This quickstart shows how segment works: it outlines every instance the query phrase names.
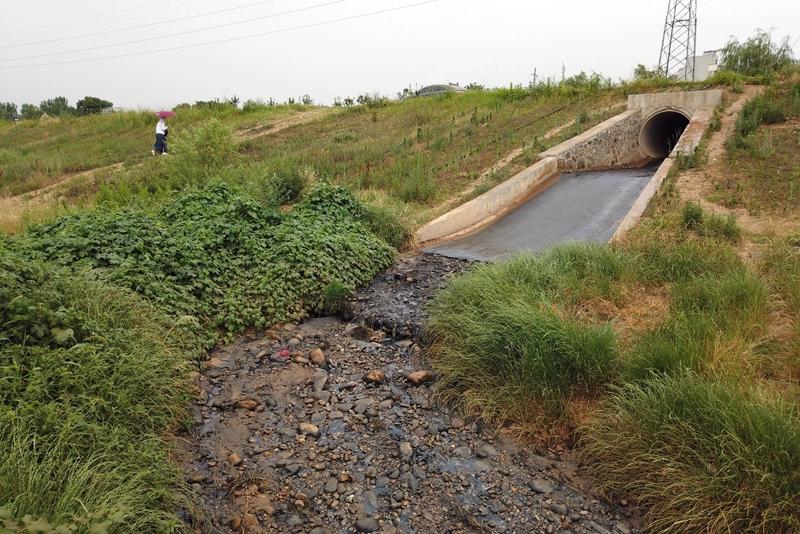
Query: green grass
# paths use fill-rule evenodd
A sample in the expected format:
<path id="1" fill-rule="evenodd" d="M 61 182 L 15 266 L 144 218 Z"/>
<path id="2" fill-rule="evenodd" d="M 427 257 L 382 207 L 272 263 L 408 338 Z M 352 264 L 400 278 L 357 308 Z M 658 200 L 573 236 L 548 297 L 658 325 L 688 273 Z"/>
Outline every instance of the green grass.
<path id="1" fill-rule="evenodd" d="M 187 373 L 191 356 L 198 354 L 193 323 L 168 318 L 138 296 L 102 282 L 87 273 L 71 273 L 5 252 L 0 255 L 0 321 L 3 325 L 0 347 L 0 508 L 18 520 L 29 514 L 54 526 L 80 525 L 85 527 L 113 522 L 121 532 L 175 531 L 178 524 L 174 512 L 181 499 L 179 474 L 169 463 L 160 437 L 185 416 L 190 387 Z"/>
<path id="2" fill-rule="evenodd" d="M 707 379 L 690 372 L 618 387 L 582 429 L 581 449 L 587 468 L 600 488 L 609 494 L 622 495 L 644 508 L 646 529 L 655 532 L 727 532 L 788 533 L 800 530 L 800 421 L 797 407 L 771 397 L 743 391 L 734 385 Z"/>
<path id="3" fill-rule="evenodd" d="M 762 344 L 766 334 L 764 327 L 768 314 L 766 286 L 761 279 L 747 272 L 736 272 L 720 276 L 699 276 L 689 281 L 676 283 L 672 286 L 670 310 L 663 323 L 639 336 L 625 360 L 625 378 L 631 380 L 649 379 L 652 374 L 674 374 L 689 370 L 710 374 L 751 372 L 760 366 L 764 357 Z"/>
<path id="4" fill-rule="evenodd" d="M 783 122 L 789 117 L 795 117 L 800 115 L 800 82 L 781 82 L 770 86 L 764 94 L 753 97 L 745 104 L 736 121 L 734 134 L 727 142 L 727 147 L 730 155 L 737 150 L 752 148 L 750 135 L 762 125 L 776 124 Z"/>
<path id="5" fill-rule="evenodd" d="M 583 324 L 563 317 L 564 309 L 559 309 L 555 296 L 562 291 L 571 291 L 564 306 L 568 307 L 570 300 L 611 293 L 613 281 L 621 274 L 621 260 L 615 253 L 604 248 L 572 246 L 558 249 L 540 257 L 524 256 L 505 263 L 478 267 L 470 275 L 456 279 L 433 301 L 427 334 L 432 343 L 433 366 L 443 376 L 438 386 L 445 398 L 471 413 L 475 412 L 489 419 L 504 421 L 523 420 L 537 411 L 556 419 L 563 415 L 566 401 L 574 395 L 584 394 L 608 380 L 618 363 L 615 334 L 608 325 Z"/>

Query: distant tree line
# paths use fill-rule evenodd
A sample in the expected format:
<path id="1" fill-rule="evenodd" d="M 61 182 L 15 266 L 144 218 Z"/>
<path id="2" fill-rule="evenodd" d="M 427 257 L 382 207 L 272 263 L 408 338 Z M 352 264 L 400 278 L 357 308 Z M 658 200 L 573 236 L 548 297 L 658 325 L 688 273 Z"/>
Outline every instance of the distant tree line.
<path id="1" fill-rule="evenodd" d="M 69 116 L 83 116 L 101 113 L 105 109 L 112 107 L 112 102 L 93 96 L 87 96 L 77 101 L 76 106 L 70 106 L 67 97 L 59 96 L 54 98 L 43 100 L 37 105 L 25 103 L 18 109 L 16 104 L 11 102 L 0 102 L 0 120 L 35 119 L 45 114 L 56 117 Z"/>

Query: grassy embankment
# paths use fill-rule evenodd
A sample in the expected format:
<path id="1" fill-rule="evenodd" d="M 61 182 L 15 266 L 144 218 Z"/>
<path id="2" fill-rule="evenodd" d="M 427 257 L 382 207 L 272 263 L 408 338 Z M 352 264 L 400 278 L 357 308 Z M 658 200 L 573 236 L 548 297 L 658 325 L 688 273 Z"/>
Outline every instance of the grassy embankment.
<path id="1" fill-rule="evenodd" d="M 334 110 L 323 117 L 268 135 L 234 140 L 234 155 L 212 169 L 196 168 L 177 177 L 167 163 L 146 157 L 151 141 L 152 117 L 148 114 L 127 114 L 71 119 L 51 124 L 29 121 L 0 128 L 0 201 L 4 213 L 0 217 L 0 230 L 16 233 L 32 222 L 46 220 L 75 207 L 89 207 L 97 201 L 98 190 L 103 190 L 100 201 L 112 200 L 118 204 L 136 202 L 200 183 L 209 176 L 245 187 L 256 194 L 263 177 L 288 169 L 329 179 L 359 193 L 365 200 L 392 209 L 412 226 L 423 223 L 451 208 L 456 201 L 479 193 L 535 161 L 537 152 L 591 127 L 610 115 L 610 106 L 623 104 L 627 93 L 656 89 L 680 88 L 650 81 L 611 87 L 597 79 L 577 80 L 558 85 L 480 91 L 398 102 L 377 100 L 362 106 Z M 183 143 L 191 143 L 198 125 L 204 124 L 207 134 L 214 119 L 222 129 L 244 131 L 255 123 L 279 122 L 294 115 L 294 108 L 271 108 L 253 114 L 225 106 L 219 110 L 181 110 L 172 123 L 171 153 L 179 156 Z M 481 174 L 515 149 L 522 149 L 520 154 L 504 167 L 481 179 Z M 60 180 L 64 174 L 101 166 L 99 170 Z M 59 180 L 45 195 L 32 190 Z M 125 163 L 121 167 L 101 168 L 116 162 Z M 545 140 L 546 133 L 563 128 Z M 219 147 L 227 155 L 231 146 Z M 27 190 L 29 195 L 9 196 Z"/>
<path id="2" fill-rule="evenodd" d="M 715 215 L 681 199 L 671 176 L 644 221 L 621 242 L 608 246 L 567 245 L 536 257 L 523 256 L 503 264 L 483 266 L 455 281 L 434 303 L 429 333 L 433 341 L 432 355 L 443 396 L 471 414 L 512 425 L 544 442 L 577 440 L 576 446 L 602 491 L 643 505 L 646 528 L 655 532 L 797 532 L 800 528 L 800 253 L 797 236 L 745 235 L 731 217 Z M 790 186 L 796 149 L 776 150 L 767 158 L 754 157 L 750 150 L 788 126 L 762 126 L 777 120 L 775 110 L 794 121 L 800 111 L 800 84 L 780 84 L 744 108 L 727 151 L 732 165 L 746 158 L 758 171 L 750 175 L 747 165 L 728 177 L 745 204 L 760 202 L 779 213 L 796 213 L 796 203 L 784 193 Z M 763 251 L 752 263 L 742 259 L 741 249 L 756 246 Z M 770 186 L 758 181 L 768 176 Z"/>
<path id="3" fill-rule="evenodd" d="M 68 175 L 99 168 L 122 162 L 132 164 L 146 159 L 150 154 L 156 120 L 152 111 L 144 110 L 81 117 L 73 116 L 46 119 L 26 120 L 15 123 L 0 123 L 0 196 L 16 195 L 42 188 Z M 232 130 L 286 118 L 308 107 L 300 106 L 250 107 L 247 111 L 239 110 L 232 106 L 220 105 L 212 107 L 206 106 L 179 110 L 179 115 L 170 121 L 173 130 L 178 131 L 192 128 L 214 117 Z"/>

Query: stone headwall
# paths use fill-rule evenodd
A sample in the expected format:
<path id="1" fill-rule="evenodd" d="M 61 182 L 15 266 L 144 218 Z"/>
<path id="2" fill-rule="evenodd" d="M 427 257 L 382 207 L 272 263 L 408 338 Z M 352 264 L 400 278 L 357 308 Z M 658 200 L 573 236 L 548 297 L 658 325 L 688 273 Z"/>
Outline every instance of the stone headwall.
<path id="1" fill-rule="evenodd" d="M 669 92 L 628 95 L 627 110 L 639 110 L 644 118 L 663 110 L 674 110 L 683 113 L 687 118 L 693 116 L 695 112 L 701 109 L 713 109 L 721 102 L 723 91 L 719 89 L 708 90 Z"/>
<path id="2" fill-rule="evenodd" d="M 614 168 L 636 166 L 644 162 L 646 158 L 639 148 L 639 134 L 642 124 L 642 116 L 639 110 L 629 110 L 606 121 L 579 135 L 556 146 L 540 154 L 540 158 L 553 157 L 558 158 L 559 168 L 572 171 Z"/>

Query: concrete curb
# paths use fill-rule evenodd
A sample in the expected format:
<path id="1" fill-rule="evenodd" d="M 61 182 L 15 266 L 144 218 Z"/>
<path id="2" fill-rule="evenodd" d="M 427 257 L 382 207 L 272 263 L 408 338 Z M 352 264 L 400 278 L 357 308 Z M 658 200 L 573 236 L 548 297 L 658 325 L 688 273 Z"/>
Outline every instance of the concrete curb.
<path id="1" fill-rule="evenodd" d="M 540 185 L 558 173 L 558 162 L 556 158 L 549 157 L 538 162 L 485 193 L 426 224 L 415 233 L 415 241 L 419 244 L 429 244 L 433 242 L 456 237 L 477 229 L 501 217 L 509 211 L 515 208 L 531 194 Z"/>
<path id="2" fill-rule="evenodd" d="M 618 240 L 623 236 L 640 221 L 651 200 L 659 190 L 664 180 L 669 174 L 675 163 L 675 159 L 671 157 L 664 160 L 664 161 L 645 187 L 627 214 L 623 219 L 610 241 L 611 242 Z"/>

